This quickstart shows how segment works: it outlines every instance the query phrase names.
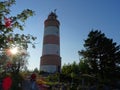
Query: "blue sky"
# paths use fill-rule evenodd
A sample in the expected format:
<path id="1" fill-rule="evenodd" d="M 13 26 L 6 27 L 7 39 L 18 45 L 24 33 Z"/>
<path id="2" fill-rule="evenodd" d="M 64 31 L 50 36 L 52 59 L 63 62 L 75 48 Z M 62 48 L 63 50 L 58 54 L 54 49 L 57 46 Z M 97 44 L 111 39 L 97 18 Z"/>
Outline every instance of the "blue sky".
<path id="1" fill-rule="evenodd" d="M 15 5 L 11 8 L 12 10 L 12 14 L 17 14 L 21 12 L 23 10 L 27 8 L 31 9 L 36 12 L 35 13 L 36 15 L 30 18 L 26 21 L 24 31 L 21 33 L 29 34 L 33 34 L 32 35 L 37 37 L 36 43 L 36 48 L 34 49 L 30 47 L 29 48 L 30 57 L 28 61 L 29 63 L 28 68 L 30 69 L 39 68 L 40 58 L 42 54 L 42 49 L 44 25 L 44 21 L 47 17 L 49 13 L 55 9 L 57 9 L 58 20 L 59 20 L 61 24 L 60 27 L 60 51 L 62 59 L 62 65 L 66 63 L 71 63 L 74 61 L 79 62 L 79 58 L 78 51 L 83 49 L 84 40 L 86 39 L 88 34 L 92 29 L 96 30 L 96 29 L 100 30 L 104 33 L 105 33 L 108 38 L 112 38 L 117 44 L 120 44 L 120 0 L 16 0 L 16 5 Z M 20 33 L 22 32 L 20 32 L 16 30 L 19 34 Z"/>

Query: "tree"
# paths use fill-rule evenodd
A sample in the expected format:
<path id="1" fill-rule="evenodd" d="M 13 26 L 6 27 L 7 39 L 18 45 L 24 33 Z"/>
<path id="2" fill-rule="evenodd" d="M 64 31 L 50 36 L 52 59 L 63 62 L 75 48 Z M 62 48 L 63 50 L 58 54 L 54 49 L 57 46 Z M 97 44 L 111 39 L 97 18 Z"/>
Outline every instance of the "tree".
<path id="1" fill-rule="evenodd" d="M 15 28 L 17 28 L 19 30 L 23 31 L 24 29 L 24 25 L 26 20 L 30 17 L 34 15 L 34 11 L 30 10 L 31 9 L 26 9 L 21 12 L 22 13 L 15 15 L 17 16 L 12 16 L 10 7 L 15 4 L 16 1 L 14 0 L 1 0 L 0 3 L 0 67 L 2 62 L 3 63 L 2 67 L 5 67 L 5 71 L 6 69 L 12 73 L 12 78 L 13 82 L 12 86 L 12 90 L 21 90 L 21 88 L 17 85 L 22 82 L 22 77 L 19 72 L 21 70 L 26 66 L 28 55 L 26 52 L 28 47 L 28 44 L 30 44 L 34 47 L 33 48 L 35 47 L 34 42 L 34 40 L 37 38 L 29 34 L 28 35 L 22 34 L 14 33 Z M 10 50 L 10 48 L 16 48 L 16 47 L 20 50 L 18 51 L 20 52 L 15 55 L 11 55 Z M 4 60 L 6 61 L 3 61 Z"/>
<path id="2" fill-rule="evenodd" d="M 18 44 L 22 46 L 26 49 L 27 49 L 28 45 L 28 43 L 32 43 L 32 40 L 35 40 L 36 38 L 29 34 L 27 35 L 21 34 L 23 35 L 17 34 L 14 33 L 14 29 L 17 28 L 20 30 L 23 30 L 24 28 L 24 24 L 25 22 L 29 17 L 34 15 L 34 11 L 27 9 L 23 10 L 20 14 L 18 14 L 15 16 L 9 16 L 11 15 L 10 12 L 11 12 L 10 8 L 14 3 L 15 5 L 15 0 L 10 0 L 6 1 L 0 1 L 0 44 L 1 42 L 0 46 L 0 50 L 6 49 L 8 48 L 12 45 L 14 45 Z"/>
<path id="3" fill-rule="evenodd" d="M 21 12 L 22 13 L 15 15 L 17 16 L 11 16 L 10 17 L 11 13 L 10 7 L 15 4 L 15 0 L 8 0 L 4 1 L 0 1 L 0 63 L 2 63 L 2 61 L 5 57 L 6 58 L 5 62 L 3 62 L 7 64 L 6 61 L 7 60 L 11 58 L 9 50 L 14 47 L 14 48 L 17 47 L 20 49 L 18 50 L 26 51 L 28 47 L 28 44 L 31 44 L 34 48 L 35 46 L 33 41 L 37 38 L 29 34 L 28 35 L 22 34 L 14 33 L 14 29 L 17 28 L 20 30 L 24 30 L 24 24 L 26 20 L 30 17 L 34 15 L 34 11 L 30 10 L 31 9 L 26 9 Z M 23 52 L 20 55 L 20 53 L 15 56 L 14 56 L 12 63 L 12 67 L 13 65 L 15 71 L 15 67 L 19 69 L 23 67 L 20 63 L 24 61 L 24 65 L 26 60 L 24 60 L 27 56 L 28 55 Z M 9 65 L 11 64 L 10 60 L 8 64 Z M 16 70 L 20 71 L 17 69 L 16 69 Z M 16 66 L 17 63 L 17 67 Z M 13 67 L 12 68 L 13 71 Z M 23 55 L 24 54 L 26 55 Z"/>
<path id="4" fill-rule="evenodd" d="M 5 57 L 7 56 L 3 54 L 0 54 L 0 73 L 4 71 L 4 67 L 7 62 L 8 58 L 9 57 Z"/>
<path id="5" fill-rule="evenodd" d="M 33 72 L 38 74 L 39 72 L 38 68 L 36 67 L 33 71 Z"/>
<path id="6" fill-rule="evenodd" d="M 62 70 L 62 72 L 60 76 L 61 80 L 63 79 L 64 81 L 68 82 L 72 82 L 73 81 L 75 83 L 79 81 L 80 70 L 79 69 L 79 63 L 78 65 L 75 61 L 71 64 L 67 64 L 63 65 Z"/>
<path id="7" fill-rule="evenodd" d="M 85 41 L 84 45 L 85 49 L 80 51 L 79 50 L 79 55 L 83 56 L 81 57 L 88 61 L 88 64 L 90 68 L 92 71 L 91 73 L 95 75 L 98 79 L 107 81 L 107 80 L 112 82 L 116 80 L 118 80 L 119 77 L 116 76 L 120 75 L 120 45 L 117 45 L 117 43 L 113 42 L 113 40 L 106 37 L 105 34 L 100 31 L 97 30 L 93 31 L 93 30 L 88 34 L 88 38 Z"/>
<path id="8" fill-rule="evenodd" d="M 90 70 L 87 60 L 81 59 L 79 63 L 79 70 L 81 74 L 89 74 Z"/>
<path id="9" fill-rule="evenodd" d="M 65 64 L 62 66 L 61 75 L 61 79 L 60 80 L 64 82 L 70 82 L 71 80 L 71 75 L 72 71 L 71 68 L 71 64 Z"/>

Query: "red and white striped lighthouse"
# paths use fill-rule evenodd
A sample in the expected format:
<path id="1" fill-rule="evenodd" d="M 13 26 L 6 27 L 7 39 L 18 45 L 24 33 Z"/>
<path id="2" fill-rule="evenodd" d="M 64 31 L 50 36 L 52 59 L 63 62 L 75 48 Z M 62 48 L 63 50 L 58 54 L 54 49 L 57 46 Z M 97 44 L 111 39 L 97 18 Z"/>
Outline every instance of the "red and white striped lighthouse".
<path id="1" fill-rule="evenodd" d="M 40 64 L 40 70 L 43 71 L 50 73 L 60 72 L 61 64 L 60 49 L 60 35 L 59 26 L 60 24 L 58 20 L 57 21 L 57 16 L 55 12 L 51 12 L 48 16 L 49 17 L 45 20 L 44 25 L 44 32 L 43 43 L 43 47 L 41 59 Z"/>

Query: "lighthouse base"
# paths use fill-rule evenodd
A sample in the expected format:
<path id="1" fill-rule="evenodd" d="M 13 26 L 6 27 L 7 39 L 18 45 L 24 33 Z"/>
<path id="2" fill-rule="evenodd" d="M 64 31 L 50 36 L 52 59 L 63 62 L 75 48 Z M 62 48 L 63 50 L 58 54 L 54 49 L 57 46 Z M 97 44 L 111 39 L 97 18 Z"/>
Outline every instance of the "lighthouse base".
<path id="1" fill-rule="evenodd" d="M 54 55 L 46 55 L 41 57 L 40 67 L 40 71 L 48 72 L 49 73 L 54 73 L 62 71 L 61 70 L 61 60 L 60 56 Z"/>
<path id="2" fill-rule="evenodd" d="M 54 65 L 41 65 L 40 70 L 46 72 L 51 73 L 55 73 L 57 71 L 57 67 Z"/>

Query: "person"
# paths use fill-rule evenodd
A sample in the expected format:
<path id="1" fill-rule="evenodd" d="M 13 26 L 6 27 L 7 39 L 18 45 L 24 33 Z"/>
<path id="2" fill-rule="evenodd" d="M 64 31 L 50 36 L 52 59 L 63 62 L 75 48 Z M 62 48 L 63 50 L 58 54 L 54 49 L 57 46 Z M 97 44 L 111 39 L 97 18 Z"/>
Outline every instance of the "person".
<path id="1" fill-rule="evenodd" d="M 12 80 L 10 76 L 6 76 L 3 80 L 2 85 L 3 90 L 10 90 L 12 84 Z"/>
<path id="2" fill-rule="evenodd" d="M 22 83 L 22 90 L 40 90 L 37 83 L 36 82 L 36 74 L 31 74 L 30 78 L 28 79 L 27 77 Z"/>
<path id="3" fill-rule="evenodd" d="M 30 87 L 31 85 L 30 90 L 39 90 L 38 86 L 36 82 L 36 74 L 33 73 L 31 76 L 30 83 L 31 84 Z"/>

